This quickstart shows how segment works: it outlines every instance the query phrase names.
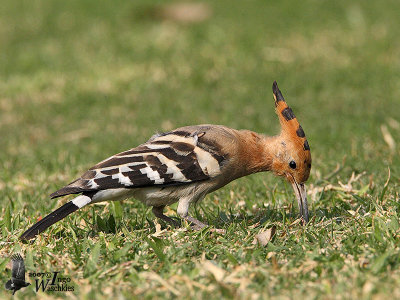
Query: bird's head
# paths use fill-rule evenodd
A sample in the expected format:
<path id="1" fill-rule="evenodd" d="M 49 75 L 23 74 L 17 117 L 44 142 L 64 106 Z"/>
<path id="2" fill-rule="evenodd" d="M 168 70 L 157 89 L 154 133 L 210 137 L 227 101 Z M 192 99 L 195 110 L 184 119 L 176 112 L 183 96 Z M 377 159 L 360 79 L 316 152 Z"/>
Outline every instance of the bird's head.
<path id="1" fill-rule="evenodd" d="M 305 185 L 310 173 L 312 159 L 311 158 L 310 148 L 304 132 L 293 112 L 284 99 L 275 80 L 273 84 L 273 93 L 275 100 L 276 112 L 279 118 L 281 126 L 281 132 L 274 144 L 272 163 L 271 169 L 276 175 L 285 177 L 291 184 L 295 192 L 301 214 L 305 222 L 308 222 L 308 208 Z"/>

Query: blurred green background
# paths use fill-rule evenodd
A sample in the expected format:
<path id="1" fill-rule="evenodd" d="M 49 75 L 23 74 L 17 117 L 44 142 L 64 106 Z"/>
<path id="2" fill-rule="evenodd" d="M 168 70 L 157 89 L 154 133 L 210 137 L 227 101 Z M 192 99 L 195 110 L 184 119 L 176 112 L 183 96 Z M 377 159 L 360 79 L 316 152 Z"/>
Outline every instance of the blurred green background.
<path id="1" fill-rule="evenodd" d="M 65 255 L 51 264 L 68 269 L 77 284 L 101 282 L 108 289 L 106 295 L 135 295 L 139 297 L 178 296 L 161 284 L 138 291 L 137 287 L 147 282 L 140 275 L 144 265 L 159 262 L 150 245 L 142 239 L 155 231 L 150 222 L 134 223 L 130 214 L 154 218 L 147 208 L 134 201 L 125 203 L 121 223 L 126 222 L 133 235 L 131 241 L 143 242 L 143 249 L 126 251 L 134 256 L 141 252 L 143 261 L 130 271 L 137 275 L 112 279 L 94 271 L 81 273 L 89 258 L 71 258 L 66 254 L 78 251 L 73 240 L 43 241 L 32 246 L 18 243 L 16 237 L 39 217 L 62 203 L 47 198 L 49 194 L 74 179 L 98 161 L 144 142 L 157 131 L 166 131 L 180 126 L 204 123 L 221 124 L 238 129 L 248 129 L 272 135 L 279 133 L 279 125 L 274 109 L 271 86 L 274 79 L 305 130 L 313 155 L 313 167 L 309 181 L 310 205 L 314 213 L 316 228 L 296 228 L 304 248 L 315 249 L 307 234 L 315 235 L 320 242 L 318 249 L 326 249 L 337 238 L 338 257 L 347 257 L 350 250 L 343 246 L 343 237 L 362 232 L 366 240 L 353 240 L 354 252 L 350 262 L 318 264 L 303 276 L 288 278 L 284 271 L 265 275 L 276 264 L 281 268 L 290 257 L 294 262 L 288 269 L 304 267 L 304 254 L 282 237 L 276 237 L 269 248 L 240 244 L 244 237 L 235 235 L 235 226 L 243 226 L 252 239 L 261 229 L 275 224 L 280 232 L 286 232 L 286 216 L 294 222 L 297 212 L 290 206 L 294 196 L 288 185 L 268 174 L 259 174 L 241 180 L 208 197 L 201 205 L 202 215 L 211 214 L 210 224 L 221 225 L 225 219 L 219 212 L 236 214 L 240 200 L 245 202 L 243 223 L 227 222 L 232 235 L 224 242 L 216 243 L 216 237 L 206 235 L 204 244 L 198 245 L 199 236 L 193 232 L 191 243 L 199 247 L 192 260 L 182 247 L 179 253 L 164 251 L 167 258 L 178 257 L 175 265 L 158 265 L 156 273 L 166 280 L 178 271 L 210 286 L 209 290 L 169 281 L 175 290 L 182 286 L 181 297 L 210 297 L 292 297 L 299 288 L 304 297 L 381 297 L 389 291 L 400 296 L 397 252 L 399 248 L 397 225 L 393 225 L 399 211 L 400 145 L 400 3 L 396 1 L 220 1 L 185 2 L 165 1 L 22 1 L 3 0 L 0 9 L 0 191 L 2 238 L 2 272 L 11 253 L 17 251 L 36 253 L 29 269 L 50 268 L 46 259 L 47 244 L 51 241 L 54 257 Z M 203 253 L 215 248 L 216 253 L 232 252 L 229 257 L 206 256 L 228 272 L 256 258 L 257 275 L 244 267 L 243 276 L 255 279 L 242 291 L 239 283 L 213 281 L 196 267 Z M 358 248 L 373 240 L 369 235 L 376 231 L 374 215 L 379 212 L 382 224 L 391 228 L 384 247 L 371 244 L 369 250 Z M 105 234 L 99 256 L 104 255 L 104 265 L 99 264 L 99 269 L 106 269 L 108 246 L 114 234 Z M 116 207 L 85 210 L 84 218 L 95 219 L 94 211 L 107 218 Z M 279 257 L 272 263 L 270 254 L 280 247 L 288 247 L 290 255 Z M 348 190 L 340 185 L 348 182 L 353 172 L 364 175 Z M 101 233 L 92 226 L 88 226 L 93 244 Z M 343 266 L 360 264 L 339 279 Z M 123 236 L 115 244 L 118 249 L 128 242 Z M 269 221 L 257 218 L 259 209 L 269 217 Z M 167 243 L 172 249 L 178 242 L 170 236 Z M 71 218 L 71 223 L 79 224 L 82 214 Z M 120 258 L 113 262 L 118 270 L 125 259 Z M 359 260 L 364 255 L 368 261 L 365 270 Z M 357 212 L 359 219 L 349 218 L 348 211 Z M 329 225 L 332 239 L 321 229 Z M 279 280 L 272 289 L 264 282 Z M 35 295 L 28 288 L 19 295 Z M 392 177 L 385 187 L 389 166 Z M 100 297 L 95 288 L 87 295 Z M 82 286 L 78 296 L 90 291 Z M 0 277 L 5 281 L 9 273 L 1 272 Z M 270 213 L 266 207 L 283 213 Z M 346 221 L 336 224 L 335 217 Z M 72 236 L 68 228 L 64 235 Z M 180 233 L 183 240 L 188 233 Z M 190 270 L 181 268 L 186 263 Z"/>

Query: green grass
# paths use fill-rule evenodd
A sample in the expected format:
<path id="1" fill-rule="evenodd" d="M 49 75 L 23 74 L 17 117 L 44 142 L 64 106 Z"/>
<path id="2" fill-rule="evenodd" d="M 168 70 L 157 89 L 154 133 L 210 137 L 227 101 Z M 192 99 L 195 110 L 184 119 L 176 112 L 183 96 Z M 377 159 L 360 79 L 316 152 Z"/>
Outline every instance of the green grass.
<path id="1" fill-rule="evenodd" d="M 45 294 L 49 297 L 94 299 L 123 298 L 224 298 L 254 299 L 319 298 L 400 298 L 400 196 L 400 76 L 399 3 L 395 1 L 207 1 L 212 16 L 199 23 L 186 23 L 160 17 L 158 11 L 163 1 L 4 1 L 0 13 L 0 275 L 1 286 L 10 278 L 9 258 L 14 251 L 23 253 L 28 272 L 60 271 L 71 279 L 75 292 Z M 151 210 L 135 200 L 93 206 L 79 211 L 48 230 L 32 243 L 22 244 L 17 237 L 40 217 L 44 216 L 67 200 L 49 200 L 49 194 L 77 177 L 88 168 L 104 158 L 142 143 L 155 132 L 190 124 L 211 123 L 252 130 L 272 135 L 278 132 L 279 124 L 275 115 L 271 87 L 273 80 L 277 80 L 284 95 L 305 130 L 313 155 L 313 167 L 307 184 L 312 220 L 305 228 L 297 222 L 297 209 L 291 187 L 271 174 L 259 174 L 241 179 L 210 195 L 190 212 L 215 227 L 227 229 L 226 236 L 208 231 L 194 232 L 188 229 L 159 228 Z M 256 235 L 276 225 L 276 234 L 265 248 L 253 243 Z M 31 298 L 36 295 L 31 286 L 15 293 L 17 298 Z M 391 149 L 381 133 L 384 126 L 396 143 Z M 1 289 L 0 298 L 11 298 L 10 292 Z M 166 212 L 174 217 L 176 205 Z M 356 179 L 347 186 L 353 172 Z"/>

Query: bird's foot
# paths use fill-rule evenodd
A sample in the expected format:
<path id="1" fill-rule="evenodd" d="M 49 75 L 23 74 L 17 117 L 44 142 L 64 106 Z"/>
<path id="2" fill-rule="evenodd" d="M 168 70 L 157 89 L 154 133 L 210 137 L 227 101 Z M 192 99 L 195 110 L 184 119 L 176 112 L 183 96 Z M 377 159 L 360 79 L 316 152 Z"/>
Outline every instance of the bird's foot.
<path id="1" fill-rule="evenodd" d="M 188 216 L 184 218 L 189 222 L 192 223 L 191 228 L 196 231 L 202 230 L 204 228 L 208 226 L 207 224 L 203 223 L 200 221 L 192 217 Z M 211 228 L 210 227 L 210 232 L 215 232 L 221 234 L 225 234 L 226 232 L 227 231 L 223 229 Z"/>

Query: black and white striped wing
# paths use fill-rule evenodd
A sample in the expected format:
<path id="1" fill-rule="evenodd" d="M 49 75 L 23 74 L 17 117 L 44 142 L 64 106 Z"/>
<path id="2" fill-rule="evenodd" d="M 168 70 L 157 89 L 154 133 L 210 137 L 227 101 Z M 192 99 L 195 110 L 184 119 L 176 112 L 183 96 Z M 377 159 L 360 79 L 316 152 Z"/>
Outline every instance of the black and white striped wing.
<path id="1" fill-rule="evenodd" d="M 101 162 L 90 169 L 80 178 L 50 196 L 53 198 L 69 194 L 119 188 L 134 188 L 161 185 L 165 186 L 183 184 L 206 180 L 220 175 L 222 166 L 227 157 L 219 151 L 219 146 L 215 141 L 207 139 L 206 132 L 173 131 L 168 133 L 155 135 L 146 143 L 130 150 L 115 155 Z"/>

